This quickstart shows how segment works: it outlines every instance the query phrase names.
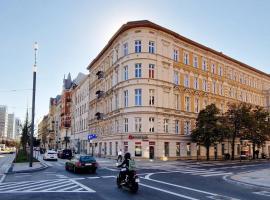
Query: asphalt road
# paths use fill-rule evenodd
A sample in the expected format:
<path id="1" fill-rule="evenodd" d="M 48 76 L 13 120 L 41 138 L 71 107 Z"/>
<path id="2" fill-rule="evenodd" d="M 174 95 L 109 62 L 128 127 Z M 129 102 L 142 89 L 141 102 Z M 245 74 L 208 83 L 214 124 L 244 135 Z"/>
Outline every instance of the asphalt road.
<path id="1" fill-rule="evenodd" d="M 0 154 L 0 183 L 4 180 L 5 176 L 5 174 L 9 168 L 11 163 L 13 160 L 15 156 L 15 154 Z"/>
<path id="2" fill-rule="evenodd" d="M 59 160 L 56 162 L 45 161 L 50 166 L 45 170 L 33 173 L 13 174 L 7 175 L 4 182 L 0 186 L 0 195 L 1 199 L 9 200 L 27 200 L 31 198 L 36 200 L 55 199 L 67 200 L 72 199 L 87 199 L 104 200 L 139 199 L 143 200 L 150 199 L 160 200 L 175 199 L 188 199 L 192 200 L 203 199 L 235 199 L 252 200 L 269 199 L 270 197 L 256 193 L 262 191 L 262 189 L 248 188 L 244 186 L 228 182 L 223 178 L 233 174 L 258 169 L 269 168 L 270 162 L 256 163 L 219 163 L 219 162 L 212 164 L 180 161 L 178 162 L 159 162 L 137 161 L 138 171 L 140 178 L 140 187 L 137 194 L 133 194 L 126 190 L 117 188 L 115 176 L 118 174 L 118 170 L 115 166 L 115 161 L 107 159 L 98 159 L 100 166 L 96 174 L 75 174 L 71 172 L 65 171 L 64 166 L 65 160 Z"/>

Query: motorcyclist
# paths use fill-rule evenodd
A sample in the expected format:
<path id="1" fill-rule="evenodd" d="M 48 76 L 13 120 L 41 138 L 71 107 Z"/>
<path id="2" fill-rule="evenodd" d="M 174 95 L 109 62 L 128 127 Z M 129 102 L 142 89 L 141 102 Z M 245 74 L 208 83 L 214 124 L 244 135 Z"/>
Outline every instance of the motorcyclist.
<path id="1" fill-rule="evenodd" d="M 128 176 L 129 172 L 129 162 L 131 158 L 131 154 L 128 152 L 126 153 L 125 153 L 123 162 L 119 165 L 116 167 L 121 168 L 125 169 L 126 170 L 121 170 L 120 173 L 120 179 L 122 182 L 125 178 L 127 174 Z"/>

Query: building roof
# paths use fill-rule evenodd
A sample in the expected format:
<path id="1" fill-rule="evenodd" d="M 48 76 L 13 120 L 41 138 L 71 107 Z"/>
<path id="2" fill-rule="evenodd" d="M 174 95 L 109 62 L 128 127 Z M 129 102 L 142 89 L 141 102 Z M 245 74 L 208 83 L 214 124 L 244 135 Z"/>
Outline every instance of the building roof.
<path id="1" fill-rule="evenodd" d="M 105 52 L 112 45 L 114 41 L 119 35 L 128 30 L 133 28 L 144 27 L 151 28 L 162 31 L 175 37 L 183 41 L 205 50 L 233 62 L 251 70 L 266 76 L 270 79 L 270 74 L 268 74 L 248 65 L 228 56 L 222 53 L 203 45 L 198 43 L 179 34 L 166 28 L 147 20 L 141 20 L 139 21 L 134 21 L 128 22 L 120 27 L 118 30 L 112 37 L 107 44 L 97 56 L 92 61 L 88 66 L 87 69 L 89 70 L 101 57 Z"/>

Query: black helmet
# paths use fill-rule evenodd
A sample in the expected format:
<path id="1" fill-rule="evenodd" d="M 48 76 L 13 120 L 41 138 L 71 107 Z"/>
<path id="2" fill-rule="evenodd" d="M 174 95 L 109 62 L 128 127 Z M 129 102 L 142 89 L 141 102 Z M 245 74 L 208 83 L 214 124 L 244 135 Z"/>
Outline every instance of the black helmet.
<path id="1" fill-rule="evenodd" d="M 127 153 L 126 152 L 124 156 L 125 160 L 126 160 L 131 158 L 131 154 L 128 152 Z"/>

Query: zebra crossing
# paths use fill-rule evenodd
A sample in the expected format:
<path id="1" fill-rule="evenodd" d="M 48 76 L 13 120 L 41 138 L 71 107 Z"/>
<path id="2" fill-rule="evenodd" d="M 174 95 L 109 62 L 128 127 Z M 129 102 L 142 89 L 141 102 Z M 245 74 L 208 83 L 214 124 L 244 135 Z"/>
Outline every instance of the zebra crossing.
<path id="1" fill-rule="evenodd" d="M 96 191 L 82 184 L 77 181 L 75 181 L 79 179 L 50 179 L 52 180 L 33 181 L 13 182 L 9 182 L 1 183 L 0 186 L 0 193 L 33 193 L 37 192 L 39 193 L 44 192 L 48 193 L 48 192 L 52 193 L 55 192 L 80 192 L 80 193 L 84 192 L 89 193 L 95 193 Z"/>

